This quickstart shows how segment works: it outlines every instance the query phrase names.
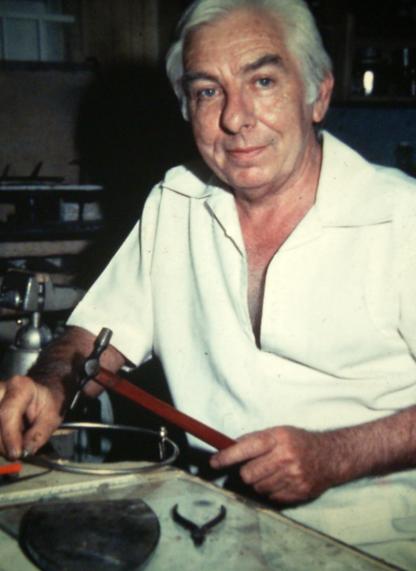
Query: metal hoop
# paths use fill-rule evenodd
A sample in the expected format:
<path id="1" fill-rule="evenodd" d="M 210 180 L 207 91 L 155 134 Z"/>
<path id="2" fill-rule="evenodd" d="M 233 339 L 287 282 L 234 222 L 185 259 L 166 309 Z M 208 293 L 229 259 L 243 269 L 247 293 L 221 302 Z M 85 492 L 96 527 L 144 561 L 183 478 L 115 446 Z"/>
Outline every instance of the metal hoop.
<path id="1" fill-rule="evenodd" d="M 164 450 L 166 444 L 170 445 L 172 449 L 171 455 L 167 458 L 162 457 L 161 461 L 144 466 L 128 468 L 102 468 L 82 467 L 82 464 L 60 459 L 50 459 L 40 456 L 34 456 L 27 454 L 22 457 L 23 460 L 29 463 L 56 470 L 80 474 L 101 475 L 119 475 L 140 473 L 162 468 L 173 463 L 179 455 L 179 449 L 177 445 L 166 436 L 166 429 L 161 428 L 160 433 L 153 430 L 142 428 L 123 425 L 106 424 L 82 422 L 62 423 L 61 428 L 110 430 L 117 431 L 126 431 L 151 435 L 158 438 L 160 450 Z"/>

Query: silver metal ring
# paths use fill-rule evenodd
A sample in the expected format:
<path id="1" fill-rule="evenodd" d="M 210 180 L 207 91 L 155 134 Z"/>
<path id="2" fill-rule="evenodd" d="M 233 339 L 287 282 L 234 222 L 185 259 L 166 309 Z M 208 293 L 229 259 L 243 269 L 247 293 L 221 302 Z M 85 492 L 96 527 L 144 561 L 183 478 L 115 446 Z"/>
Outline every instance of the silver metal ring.
<path id="1" fill-rule="evenodd" d="M 28 454 L 22 459 L 28 463 L 56 470 L 80 474 L 103 475 L 120 475 L 147 472 L 162 468 L 173 463 L 179 455 L 179 448 L 173 441 L 168 438 L 164 431 L 162 438 L 158 432 L 148 429 L 123 425 L 106 424 L 82 422 L 63 423 L 60 428 L 81 429 L 94 429 L 114 431 L 126 431 L 146 434 L 157 437 L 159 444 L 163 443 L 163 447 L 167 444 L 171 446 L 172 452 L 170 456 L 161 460 L 160 462 L 150 464 L 145 466 L 126 468 L 102 468 L 83 467 L 82 464 L 60 459 L 51 459 L 40 456 L 36 456 Z"/>

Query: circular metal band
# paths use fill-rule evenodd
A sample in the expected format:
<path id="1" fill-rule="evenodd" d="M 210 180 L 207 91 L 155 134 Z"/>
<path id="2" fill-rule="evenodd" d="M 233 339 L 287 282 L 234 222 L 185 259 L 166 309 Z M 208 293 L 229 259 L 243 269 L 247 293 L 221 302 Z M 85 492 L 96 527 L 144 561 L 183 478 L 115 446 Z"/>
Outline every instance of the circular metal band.
<path id="1" fill-rule="evenodd" d="M 119 475 L 140 473 L 162 468 L 173 463 L 179 455 L 179 447 L 163 433 L 162 438 L 160 433 L 153 430 L 143 428 L 121 425 L 95 423 L 81 422 L 63 423 L 60 428 L 71 429 L 93 429 L 105 431 L 122 431 L 146 434 L 156 437 L 159 445 L 168 445 L 172 448 L 172 452 L 170 456 L 156 463 L 138 467 L 118 468 L 103 467 L 99 467 L 83 466 L 82 463 L 77 463 L 61 459 L 51 459 L 40 456 L 35 456 L 28 454 L 21 458 L 26 462 L 48 468 L 71 473 L 97 475 Z"/>

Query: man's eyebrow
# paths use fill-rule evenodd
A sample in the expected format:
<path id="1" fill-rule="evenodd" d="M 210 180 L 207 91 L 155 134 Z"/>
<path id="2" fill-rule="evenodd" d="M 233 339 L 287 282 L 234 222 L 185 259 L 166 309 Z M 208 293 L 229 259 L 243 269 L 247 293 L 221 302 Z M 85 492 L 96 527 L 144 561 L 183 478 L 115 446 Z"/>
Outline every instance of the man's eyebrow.
<path id="1" fill-rule="evenodd" d="M 282 58 L 276 54 L 268 54 L 263 56 L 262 56 L 253 62 L 247 63 L 243 68 L 243 73 L 255 71 L 267 65 L 281 66 Z M 181 79 L 182 86 L 185 92 L 189 91 L 190 84 L 195 81 L 200 80 L 216 81 L 216 78 L 208 73 L 195 71 L 190 70 L 184 73 Z"/>
<path id="2" fill-rule="evenodd" d="M 181 83 L 184 90 L 186 92 L 188 91 L 191 83 L 198 80 L 203 80 L 216 81 L 215 77 L 207 73 L 203 72 L 192 71 L 188 71 L 183 74 L 181 79 Z"/>
<path id="3" fill-rule="evenodd" d="M 264 66 L 268 65 L 281 66 L 282 59 L 279 55 L 275 54 L 268 54 L 259 58 L 253 62 L 246 64 L 243 68 L 244 73 L 255 71 L 263 67 Z"/>

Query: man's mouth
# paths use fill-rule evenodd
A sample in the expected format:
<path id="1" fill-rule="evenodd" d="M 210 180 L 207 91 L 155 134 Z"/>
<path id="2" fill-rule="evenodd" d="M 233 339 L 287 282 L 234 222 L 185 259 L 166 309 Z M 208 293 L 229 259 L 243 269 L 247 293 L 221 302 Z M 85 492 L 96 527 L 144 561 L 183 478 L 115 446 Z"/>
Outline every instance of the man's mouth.
<path id="1" fill-rule="evenodd" d="M 261 146 L 240 147 L 228 149 L 226 151 L 229 156 L 234 160 L 243 162 L 255 158 L 263 152 L 267 147 L 263 145 Z"/>

